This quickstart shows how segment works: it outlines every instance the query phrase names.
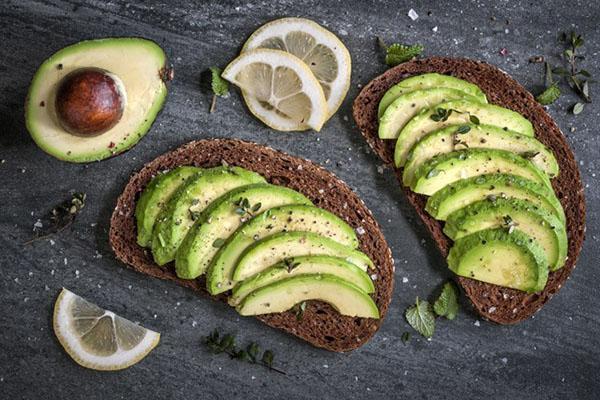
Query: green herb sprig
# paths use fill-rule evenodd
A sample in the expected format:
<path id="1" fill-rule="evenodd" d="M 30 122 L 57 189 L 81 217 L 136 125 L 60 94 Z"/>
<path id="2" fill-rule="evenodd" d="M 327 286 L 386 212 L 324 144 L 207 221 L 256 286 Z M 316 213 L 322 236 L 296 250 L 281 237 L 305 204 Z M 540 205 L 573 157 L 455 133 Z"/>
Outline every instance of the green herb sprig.
<path id="1" fill-rule="evenodd" d="M 431 338 L 435 330 L 436 317 L 444 317 L 450 320 L 454 319 L 458 312 L 458 291 L 455 285 L 451 281 L 444 284 L 440 294 L 432 306 L 427 301 L 421 300 L 417 297 L 414 305 L 408 308 L 405 312 L 406 319 L 410 326 L 426 338 Z M 406 331 L 402 336 L 402 340 L 405 344 L 409 340 L 410 334 Z"/>
<path id="2" fill-rule="evenodd" d="M 385 52 L 385 63 L 390 67 L 392 67 L 413 59 L 418 56 L 423 52 L 423 46 L 419 44 L 413 45 L 408 45 L 395 43 L 389 46 L 387 46 L 383 40 L 379 37 L 377 37 L 377 42 L 380 48 L 382 48 Z"/>
<path id="3" fill-rule="evenodd" d="M 233 359 L 264 366 L 270 370 L 281 374 L 286 375 L 284 371 L 278 369 L 273 366 L 274 353 L 270 350 L 264 351 L 260 357 L 260 347 L 254 342 L 249 343 L 245 348 L 238 348 L 236 344 L 234 335 L 230 334 L 221 335 L 216 328 L 212 333 L 205 338 L 204 343 L 213 354 L 227 354 Z"/>
<path id="4" fill-rule="evenodd" d="M 77 216 L 85 206 L 86 198 L 86 194 L 81 192 L 76 192 L 71 195 L 71 197 L 53 208 L 43 219 L 42 228 L 35 230 L 35 236 L 24 243 L 26 245 L 34 242 L 38 240 L 44 239 L 61 232 L 70 226 L 75 220 Z"/>
<path id="5" fill-rule="evenodd" d="M 222 72 L 221 68 L 215 66 L 210 68 L 211 76 L 211 86 L 213 93 L 213 95 L 209 111 L 211 113 L 215 112 L 216 105 L 216 101 L 217 97 L 227 97 L 229 94 L 229 83 L 221 77 Z"/>
<path id="6" fill-rule="evenodd" d="M 253 205 L 252 206 L 247 198 L 240 198 L 233 204 L 236 206 L 235 213 L 244 218 L 252 218 L 255 214 L 257 212 L 261 209 L 262 205 L 260 202 Z"/>
<path id="7" fill-rule="evenodd" d="M 579 68 L 578 63 L 586 58 L 580 54 L 580 49 L 584 44 L 584 40 L 581 35 L 571 31 L 568 35 L 565 31 L 559 36 L 559 41 L 565 44 L 567 48 L 561 53 L 567 64 L 566 68 L 560 66 L 552 68 L 550 64 L 545 63 L 545 90 L 535 98 L 541 105 L 548 105 L 553 103 L 560 97 L 561 93 L 559 86 L 560 80 L 565 80 L 571 89 L 580 97 L 582 101 L 575 103 L 571 108 L 572 113 L 576 115 L 583 111 L 586 103 L 590 103 L 592 101 L 589 90 L 589 85 L 594 82 L 591 75 L 587 70 Z M 556 75 L 560 78 L 555 81 L 552 75 Z"/>

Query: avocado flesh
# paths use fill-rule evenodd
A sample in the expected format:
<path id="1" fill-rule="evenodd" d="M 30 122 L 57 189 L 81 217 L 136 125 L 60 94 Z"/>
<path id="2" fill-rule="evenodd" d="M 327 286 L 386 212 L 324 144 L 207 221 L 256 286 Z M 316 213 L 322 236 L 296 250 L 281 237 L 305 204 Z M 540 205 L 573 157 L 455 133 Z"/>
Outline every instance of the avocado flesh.
<path id="1" fill-rule="evenodd" d="M 183 166 L 154 177 L 144 190 L 141 195 L 136 205 L 135 215 L 137 226 L 137 243 L 143 247 L 147 247 L 151 244 L 153 227 L 160 212 L 165 205 L 177 189 L 190 177 L 201 170 L 197 167 Z"/>
<path id="2" fill-rule="evenodd" d="M 325 274 L 332 275 L 351 283 L 366 293 L 373 293 L 375 290 L 374 284 L 367 273 L 353 264 L 341 258 L 329 256 L 303 256 L 299 257 L 288 258 L 284 261 L 274 265 L 235 286 L 228 303 L 233 306 L 237 305 L 250 293 L 259 288 L 284 279 L 301 275 L 312 274 Z"/>
<path id="3" fill-rule="evenodd" d="M 153 232 L 152 243 L 152 251 L 155 262 L 159 265 L 163 265 L 175 259 L 176 251 L 199 215 L 207 206 L 222 195 L 235 188 L 255 183 L 265 183 L 264 178 L 258 174 L 238 167 L 229 167 L 222 166 L 203 170 L 199 174 L 187 180 L 185 184 L 179 188 L 169 201 L 157 218 Z"/>
<path id="4" fill-rule="evenodd" d="M 162 78 L 166 62 L 165 52 L 153 41 L 140 38 L 107 38 L 103 39 L 83 41 L 62 49 L 43 62 L 35 74 L 29 89 L 25 111 L 26 126 L 32 138 L 41 149 L 60 160 L 79 163 L 98 161 L 122 152 L 132 147 L 146 134 L 164 103 L 167 93 L 167 88 Z M 55 99 L 59 83 L 67 75 L 76 70 L 90 67 L 103 69 L 118 77 L 124 85 L 127 101 L 120 121 L 105 133 L 93 137 L 76 136 L 65 131 L 57 120 L 55 109 Z"/>
<path id="5" fill-rule="evenodd" d="M 193 279 L 205 273 L 210 262 L 218 250 L 218 246 L 214 245 L 216 240 L 225 240 L 244 222 L 253 216 L 274 207 L 291 204 L 302 204 L 309 205 L 313 204 L 305 196 L 291 189 L 264 183 L 260 183 L 241 187 L 228 192 L 212 203 L 201 215 L 186 235 L 176 253 L 175 265 L 177 276 L 183 279 Z M 240 201 L 245 198 L 249 205 L 245 211 L 241 206 Z"/>
<path id="6" fill-rule="evenodd" d="M 481 101 L 477 98 L 467 94 L 461 90 L 439 87 L 421 90 L 418 90 L 403 94 L 395 99 L 387 108 L 379 120 L 378 136 L 382 139 L 396 139 L 402 129 L 410 119 L 416 115 L 422 110 L 428 108 L 453 100 L 468 100 L 475 103 Z"/>
<path id="7" fill-rule="evenodd" d="M 514 131 L 526 136 L 533 137 L 534 131 L 531 122 L 518 113 L 511 110 L 490 104 L 476 103 L 463 100 L 457 100 L 440 104 L 424 110 L 411 119 L 400 132 L 395 148 L 394 160 L 397 167 L 404 166 L 408 153 L 419 140 L 431 132 L 453 125 L 462 125 L 471 123 L 471 117 L 477 117 L 480 124 L 497 126 L 503 129 Z M 431 118 L 440 109 L 447 111 L 453 110 L 445 121 L 441 120 L 435 121 Z"/>
<path id="8" fill-rule="evenodd" d="M 312 206 L 300 205 L 292 205 L 273 208 L 253 218 L 240 227 L 219 250 L 211 262 L 207 278 L 207 289 L 212 294 L 221 293 L 233 287 L 233 273 L 240 257 L 247 248 L 264 237 L 285 231 L 307 231 L 322 235 L 352 248 L 358 248 L 358 240 L 353 229 L 337 216 L 327 211 Z"/>
<path id="9" fill-rule="evenodd" d="M 511 151 L 528 159 L 550 177 L 558 176 L 559 166 L 552 152 L 536 139 L 511 131 L 507 131 L 496 126 L 467 124 L 468 125 L 453 125 L 431 133 L 420 140 L 411 150 L 407 158 L 403 173 L 403 182 L 405 186 L 410 186 L 413 182 L 416 169 L 423 163 L 436 156 L 458 150 L 477 148 L 487 148 Z M 465 133 L 458 133 L 457 129 L 466 129 L 470 129 Z"/>
<path id="10" fill-rule="evenodd" d="M 422 164 L 415 173 L 415 179 L 411 188 L 414 192 L 431 196 L 442 188 L 459 180 L 490 173 L 503 173 L 515 175 L 543 184 L 552 189 L 549 179 L 546 175 L 529 161 L 509 151 L 492 149 L 467 149 L 439 155 Z"/>
<path id="11" fill-rule="evenodd" d="M 428 199 L 425 210 L 437 220 L 446 220 L 449 215 L 457 210 L 484 199 L 505 198 L 516 198 L 525 200 L 554 214 L 564 225 L 566 220 L 563 208 L 552 190 L 545 185 L 528 180 L 515 175 L 494 173 L 474 177 L 458 181 L 443 188 Z"/>
<path id="12" fill-rule="evenodd" d="M 341 314 L 353 317 L 370 318 L 379 319 L 379 311 L 376 304 L 369 295 L 354 285 L 333 275 L 323 274 L 307 274 L 281 280 L 260 288 L 247 295 L 237 307 L 238 312 L 243 316 L 279 313 L 289 310 L 303 301 L 316 300 L 328 303 Z"/>
<path id="13" fill-rule="evenodd" d="M 386 91 L 379 104 L 378 109 L 378 117 L 382 116 L 389 105 L 398 97 L 406 93 L 414 91 L 440 87 L 460 90 L 468 95 L 475 96 L 480 102 L 487 103 L 486 97 L 479 87 L 471 83 L 451 76 L 434 73 L 427 73 L 404 79 Z"/>
<path id="14" fill-rule="evenodd" d="M 358 267 L 365 272 L 374 265 L 367 255 L 355 249 L 340 244 L 333 240 L 315 233 L 296 231 L 293 232 L 284 232 L 266 237 L 250 246 L 240 258 L 233 274 L 233 280 L 240 281 L 262 271 L 272 265 L 291 257 L 325 255 L 342 258 Z"/>
<path id="15" fill-rule="evenodd" d="M 450 250 L 447 260 L 449 268 L 457 275 L 501 286 L 532 293 L 538 292 L 544 289 L 548 275 L 548 265 L 543 248 L 534 240 L 526 234 L 517 229 L 509 233 L 507 229 L 497 228 L 476 232 L 457 240 Z"/>
<path id="16" fill-rule="evenodd" d="M 454 241 L 475 232 L 491 228 L 504 227 L 510 229 L 518 229 L 537 241 L 544 250 L 551 271 L 557 270 L 563 266 L 566 258 L 568 245 L 565 227 L 554 214 L 549 213 L 545 210 L 524 200 L 516 199 L 504 199 L 500 198 L 493 201 L 487 200 L 482 200 L 456 211 L 449 216 L 444 227 L 444 233 Z"/>

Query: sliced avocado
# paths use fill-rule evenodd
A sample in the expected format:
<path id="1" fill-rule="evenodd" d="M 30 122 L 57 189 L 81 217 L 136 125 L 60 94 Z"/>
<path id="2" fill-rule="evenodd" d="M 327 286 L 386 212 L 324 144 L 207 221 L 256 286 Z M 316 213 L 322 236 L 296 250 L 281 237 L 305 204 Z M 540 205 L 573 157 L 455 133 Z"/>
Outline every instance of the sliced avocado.
<path id="1" fill-rule="evenodd" d="M 35 74 L 28 92 L 25 114 L 26 126 L 36 144 L 47 153 L 61 160 L 72 162 L 88 162 L 100 160 L 122 152 L 132 147 L 146 134 L 164 103 L 167 93 L 165 81 L 170 80 L 165 53 L 155 42 L 140 38 L 108 38 L 83 41 L 62 49 L 43 62 Z M 79 135 L 68 132 L 57 116 L 56 107 L 57 94 L 65 77 L 73 73 L 85 69 L 92 69 L 105 72 L 118 88 L 121 93 L 120 115 L 118 121 L 109 129 L 98 135 Z"/>
<path id="2" fill-rule="evenodd" d="M 477 97 L 480 102 L 487 103 L 486 97 L 479 87 L 464 80 L 450 76 L 434 73 L 428 73 L 411 77 L 403 80 L 386 91 L 379 104 L 378 111 L 378 117 L 382 116 L 390 104 L 398 97 L 406 93 L 414 91 L 441 87 L 455 89 L 459 90 L 469 95 Z"/>
<path id="3" fill-rule="evenodd" d="M 175 264 L 177 274 L 179 278 L 192 279 L 204 274 L 211 260 L 218 250 L 218 242 L 223 242 L 243 223 L 254 216 L 274 207 L 292 204 L 298 204 L 311 205 L 310 200 L 300 193 L 288 188 L 264 183 L 260 183 L 241 187 L 228 192 L 212 203 L 208 207 L 196 221 L 177 250 Z"/>
<path id="4" fill-rule="evenodd" d="M 157 218 L 153 232 L 152 245 L 152 251 L 154 259 L 157 264 L 162 265 L 174 260 L 178 248 L 195 221 L 206 207 L 220 196 L 231 190 L 241 186 L 257 183 L 265 183 L 264 178 L 258 174 L 238 167 L 221 166 L 203 170 L 195 176 L 188 179 L 184 185 L 179 188 L 169 201 Z"/>
<path id="5" fill-rule="evenodd" d="M 505 150 L 514 152 L 528 159 L 550 177 L 558 176 L 559 166 L 552 152 L 536 139 L 511 131 L 507 131 L 496 126 L 484 125 L 464 124 L 466 125 L 453 125 L 431 133 L 427 135 L 414 145 L 407 157 L 407 161 L 404 166 L 403 181 L 405 186 L 410 186 L 414 179 L 414 173 L 421 164 L 437 155 L 468 148 L 487 148 Z"/>
<path id="6" fill-rule="evenodd" d="M 478 98 L 471 96 L 460 90 L 440 87 L 413 91 L 402 95 L 398 97 L 389 105 L 384 113 L 379 120 L 378 135 L 380 139 L 396 139 L 402 129 L 408 122 L 412 118 L 424 109 L 430 108 L 439 104 L 454 100 L 468 100 L 472 102 L 479 102 Z"/>
<path id="7" fill-rule="evenodd" d="M 470 178 L 454 182 L 440 190 L 428 199 L 425 210 L 437 220 L 446 220 L 450 214 L 477 201 L 486 199 L 493 200 L 497 198 L 516 198 L 526 200 L 537 206 L 542 208 L 557 216 L 561 222 L 565 224 L 565 215 L 562 207 L 552 190 L 545 185 L 525 179 L 515 175 L 494 173 Z"/>
<path id="8" fill-rule="evenodd" d="M 373 293 L 375 289 L 373 282 L 367 273 L 353 264 L 339 257 L 325 256 L 303 256 L 297 257 L 287 258 L 283 261 L 270 267 L 235 286 L 229 301 L 230 305 L 235 306 L 239 304 L 248 294 L 257 289 L 277 281 L 300 275 L 311 274 L 325 274 L 332 275 L 351 283 L 355 285 L 366 293 Z"/>
<path id="9" fill-rule="evenodd" d="M 450 250 L 447 260 L 449 268 L 457 275 L 497 285 L 520 290 L 530 293 L 538 292 L 544 289 L 548 275 L 548 265 L 543 248 L 533 239 L 516 228 L 510 234 L 506 228 L 495 228 L 477 232 L 457 240 Z"/>
<path id="10" fill-rule="evenodd" d="M 444 227 L 444 233 L 454 241 L 475 232 L 491 228 L 504 227 L 508 229 L 518 229 L 536 240 L 544 250 L 551 271 L 557 270 L 563 266 L 566 258 L 568 245 L 565 227 L 555 215 L 525 200 L 517 199 L 506 199 L 498 198 L 493 201 L 489 200 L 482 200 L 456 211 L 449 216 Z"/>
<path id="11" fill-rule="evenodd" d="M 212 261 L 207 274 L 207 289 L 212 294 L 221 293 L 233 287 L 233 273 L 242 254 L 250 246 L 264 237 L 280 232 L 291 231 L 307 231 L 322 235 L 352 248 L 358 248 L 358 240 L 356 234 L 352 228 L 337 216 L 325 210 L 311 206 L 303 205 L 291 205 L 273 208 L 251 219 L 239 228 L 218 251 Z"/>
<path id="12" fill-rule="evenodd" d="M 135 215 L 137 226 L 137 243 L 143 247 L 148 247 L 151 243 L 153 226 L 157 217 L 162 209 L 177 189 L 191 176 L 199 172 L 199 168 L 188 166 L 182 166 L 158 175 L 151 180 L 142 193 L 136 205 Z"/>
<path id="13" fill-rule="evenodd" d="M 287 258 L 299 256 L 307 256 L 326 255 L 340 257 L 353 264 L 365 271 L 373 267 L 373 263 L 367 255 L 357 250 L 343 245 L 333 240 L 315 233 L 298 231 L 284 232 L 269 236 L 255 243 L 246 249 L 240 258 L 233 274 L 233 279 L 238 281 L 262 271 L 270 266 Z"/>
<path id="14" fill-rule="evenodd" d="M 546 185 L 550 190 L 552 187 L 547 176 L 528 160 L 508 151 L 492 149 L 467 149 L 439 155 L 422 164 L 415 172 L 415 179 L 411 188 L 414 192 L 430 196 L 449 184 L 459 180 L 490 173 L 503 173 L 516 175 Z"/>
<path id="15" fill-rule="evenodd" d="M 279 313 L 289 310 L 301 302 L 311 300 L 318 300 L 328 303 L 341 314 L 354 317 L 370 318 L 379 319 L 379 311 L 376 304 L 369 295 L 353 284 L 334 275 L 322 274 L 306 274 L 280 280 L 255 290 L 245 297 L 237 307 L 238 312 L 243 316 Z"/>
<path id="16" fill-rule="evenodd" d="M 490 104 L 472 102 L 465 100 L 457 100 L 440 104 L 422 111 L 410 120 L 399 133 L 395 148 L 394 160 L 397 167 L 404 166 L 408 153 L 419 140 L 429 133 L 443 128 L 450 125 L 463 125 L 471 122 L 497 126 L 502 129 L 511 130 L 526 136 L 533 137 L 534 131 L 531 122 L 518 113 L 505 108 Z"/>

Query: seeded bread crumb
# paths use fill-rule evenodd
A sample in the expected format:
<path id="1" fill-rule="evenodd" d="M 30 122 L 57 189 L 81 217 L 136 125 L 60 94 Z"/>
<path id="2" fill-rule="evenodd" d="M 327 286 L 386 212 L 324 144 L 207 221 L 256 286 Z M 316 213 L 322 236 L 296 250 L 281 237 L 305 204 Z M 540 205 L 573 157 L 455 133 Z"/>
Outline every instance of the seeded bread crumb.
<path id="1" fill-rule="evenodd" d="M 462 277 L 455 278 L 480 315 L 492 321 L 502 324 L 516 323 L 532 316 L 560 289 L 574 268 L 583 244 L 585 233 L 585 206 L 584 191 L 578 167 L 568 143 L 557 125 L 528 91 L 504 72 L 489 64 L 468 59 L 433 57 L 405 63 L 390 69 L 367 84 L 354 101 L 353 116 L 362 134 L 370 146 L 389 167 L 393 169 L 400 186 L 402 181 L 402 170 L 395 167 L 393 161 L 395 141 L 391 140 L 381 140 L 378 136 L 378 104 L 384 94 L 391 86 L 408 77 L 420 74 L 433 72 L 454 76 L 478 85 L 486 94 L 489 102 L 517 111 L 533 123 L 537 138 L 554 152 L 560 167 L 560 175 L 551 181 L 555 191 L 565 211 L 567 218 L 567 232 L 569 241 L 568 258 L 563 269 L 550 273 L 546 288 L 540 293 L 530 294 Z M 442 233 L 443 223 L 432 218 L 425 210 L 427 197 L 419 195 L 404 186 L 404 192 L 432 236 L 441 253 L 446 257 L 452 242 Z"/>
<path id="2" fill-rule="evenodd" d="M 374 283 L 376 290 L 373 296 L 381 315 L 380 320 L 342 316 L 329 305 L 318 301 L 310 301 L 300 322 L 292 311 L 276 314 L 263 315 L 256 317 L 269 326 L 280 329 L 305 340 L 315 346 L 339 352 L 352 350 L 366 343 L 380 327 L 391 300 L 393 288 L 393 261 L 390 250 L 377 223 L 365 205 L 347 185 L 328 171 L 312 162 L 283 153 L 264 146 L 239 140 L 214 139 L 191 142 L 153 160 L 132 176 L 118 200 L 111 219 L 110 234 L 110 243 L 117 258 L 137 271 L 158 278 L 170 280 L 208 296 L 204 279 L 184 280 L 177 278 L 172 262 L 163 268 L 155 264 L 149 251 L 136 244 L 135 204 L 143 189 L 158 172 L 183 165 L 193 165 L 199 167 L 211 167 L 223 164 L 242 167 L 263 175 L 270 183 L 289 187 L 303 193 L 317 206 L 332 212 L 342 218 L 355 229 L 359 230 L 360 249 L 374 261 L 375 269 L 369 274 L 378 274 Z M 226 303 L 226 295 L 210 296 Z"/>

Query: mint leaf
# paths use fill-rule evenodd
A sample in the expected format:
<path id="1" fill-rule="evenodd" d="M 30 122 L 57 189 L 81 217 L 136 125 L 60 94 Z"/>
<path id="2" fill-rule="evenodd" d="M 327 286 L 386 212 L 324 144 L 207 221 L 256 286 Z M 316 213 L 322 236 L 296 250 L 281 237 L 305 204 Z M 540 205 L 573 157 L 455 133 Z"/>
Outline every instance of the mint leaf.
<path id="1" fill-rule="evenodd" d="M 215 95 L 222 97 L 226 96 L 229 92 L 229 85 L 227 81 L 221 77 L 222 71 L 219 67 L 210 67 L 211 75 L 212 76 L 211 85 L 212 90 Z"/>
<path id="2" fill-rule="evenodd" d="M 552 85 L 548 87 L 540 94 L 536 97 L 536 101 L 542 105 L 548 105 L 553 103 L 560 97 L 561 93 L 557 83 L 553 83 Z"/>
<path id="3" fill-rule="evenodd" d="M 402 63 L 410 60 L 415 57 L 419 56 L 423 50 L 423 46 L 419 45 L 404 45 L 395 43 L 386 48 L 386 54 L 385 61 L 388 66 L 392 67 Z"/>
<path id="4" fill-rule="evenodd" d="M 428 301 L 420 301 L 417 296 L 415 305 L 408 308 L 405 313 L 406 320 L 413 328 L 423 336 L 427 338 L 432 337 L 435 329 L 435 316 Z"/>
<path id="5" fill-rule="evenodd" d="M 440 295 L 435 302 L 433 306 L 435 313 L 439 316 L 443 316 L 452 321 L 456 316 L 458 311 L 458 294 L 457 290 L 455 286 L 452 282 L 447 282 L 443 287 Z"/>

